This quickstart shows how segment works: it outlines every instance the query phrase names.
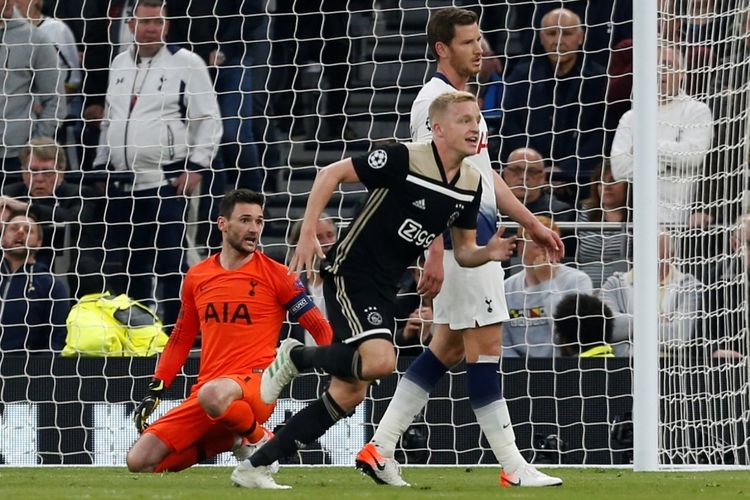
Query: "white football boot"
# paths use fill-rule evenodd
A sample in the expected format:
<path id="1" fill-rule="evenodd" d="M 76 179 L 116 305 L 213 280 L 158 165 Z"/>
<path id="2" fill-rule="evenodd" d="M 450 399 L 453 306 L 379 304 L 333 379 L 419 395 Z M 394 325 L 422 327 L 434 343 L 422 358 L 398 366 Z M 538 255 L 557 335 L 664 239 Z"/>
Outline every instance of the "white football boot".
<path id="1" fill-rule="evenodd" d="M 291 350 L 298 346 L 304 346 L 301 342 L 291 338 L 287 338 L 282 342 L 277 350 L 276 357 L 266 370 L 263 372 L 260 389 L 261 399 L 268 404 L 275 402 L 283 389 L 288 383 L 292 381 L 299 371 L 292 361 L 289 355 Z"/>
<path id="2" fill-rule="evenodd" d="M 373 443 L 367 443 L 360 451 L 357 455 L 355 463 L 357 468 L 363 473 L 371 477 L 376 483 L 399 487 L 407 487 L 411 485 L 401 478 L 400 466 L 397 461 L 392 458 L 383 457 L 378 451 Z"/>
<path id="3" fill-rule="evenodd" d="M 249 459 L 242 461 L 234 470 L 231 475 L 232 482 L 237 486 L 255 489 L 291 489 L 291 486 L 277 484 L 272 475 L 271 466 L 264 466 L 254 467 L 251 463 Z"/>
<path id="4" fill-rule="evenodd" d="M 500 471 L 500 480 L 499 482 L 501 487 L 535 487 L 558 486 L 563 484 L 562 479 L 544 474 L 529 463 L 517 470 L 509 473 L 504 470 Z"/>

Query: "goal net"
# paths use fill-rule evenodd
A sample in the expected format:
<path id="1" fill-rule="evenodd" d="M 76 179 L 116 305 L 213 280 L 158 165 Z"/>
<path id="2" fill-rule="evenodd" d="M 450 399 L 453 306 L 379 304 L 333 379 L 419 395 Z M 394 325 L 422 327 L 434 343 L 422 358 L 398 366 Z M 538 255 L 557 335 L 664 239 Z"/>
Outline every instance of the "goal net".
<path id="1" fill-rule="evenodd" d="M 652 109 L 657 128 L 658 199 L 648 208 L 659 220 L 658 324 L 648 331 L 633 332 L 633 203 L 633 136 L 641 117 L 632 115 L 634 25 L 631 2 L 379 0 L 374 1 L 169 2 L 167 46 L 190 48 L 209 69 L 199 70 L 185 59 L 132 58 L 134 36 L 129 27 L 134 1 L 48 0 L 6 9 L 6 63 L 2 70 L 3 132 L 4 262 L 0 277 L 0 463 L 13 465 L 62 464 L 123 465 L 127 451 L 137 437 L 131 415 L 155 369 L 156 357 L 112 345 L 108 329 L 85 355 L 58 354 L 73 339 L 66 318 L 71 305 L 90 292 L 126 293 L 155 309 L 169 332 L 178 314 L 180 285 L 186 269 L 221 246 L 215 223 L 220 195 L 236 186 L 261 190 L 267 197 L 262 250 L 281 263 L 289 260 L 315 174 L 320 167 L 394 141 L 409 141 L 410 104 L 436 70 L 424 31 L 432 12 L 451 5 L 476 11 L 484 38 L 482 71 L 470 86 L 480 99 L 489 134 L 487 146 L 494 164 L 516 196 L 537 214 L 551 217 L 566 243 L 566 259 L 543 280 L 539 264 L 518 255 L 505 265 L 509 305 L 510 319 L 504 326 L 503 386 L 520 451 L 533 463 L 584 465 L 632 464 L 634 432 L 632 338 L 644 335 L 659 343 L 659 464 L 664 467 L 746 465 L 750 462 L 747 281 L 748 83 L 750 79 L 750 6 L 739 0 L 660 0 L 657 7 L 659 100 Z M 355 413 L 291 459 L 290 463 L 353 465 L 356 453 L 370 438 L 409 363 L 428 345 L 432 329 L 430 306 L 415 293 L 416 267 L 404 276 L 398 298 L 397 373 L 371 388 Z M 464 365 L 451 369 L 400 441 L 396 458 L 403 464 L 497 464 L 469 406 Z M 304 372 L 283 394 L 266 427 L 275 429 L 326 389 L 327 376 Z M 33 246 L 32 236 L 12 239 L 10 213 L 32 213 L 44 229 L 34 268 L 12 268 L 17 247 Z M 555 335 L 554 314 L 563 297 L 582 293 L 596 295 L 603 304 L 597 314 L 565 313 L 578 325 L 572 341 Z M 366 198 L 365 188 L 358 184 L 339 187 L 326 210 L 340 235 Z M 615 357 L 578 357 L 577 339 L 604 337 L 606 332 L 586 332 L 589 318 L 608 316 L 608 338 Z M 198 375 L 199 343 L 155 416 L 179 404 Z M 186 163 L 202 175 L 199 184 L 184 187 L 179 173 Z M 32 162 L 21 151 L 32 138 L 52 135 L 63 148 L 58 152 L 42 139 L 32 141 Z M 518 160 L 518 148 L 534 149 L 542 160 Z M 287 323 L 281 335 L 306 336 L 299 325 Z M 212 462 L 233 463 L 227 453 Z"/>

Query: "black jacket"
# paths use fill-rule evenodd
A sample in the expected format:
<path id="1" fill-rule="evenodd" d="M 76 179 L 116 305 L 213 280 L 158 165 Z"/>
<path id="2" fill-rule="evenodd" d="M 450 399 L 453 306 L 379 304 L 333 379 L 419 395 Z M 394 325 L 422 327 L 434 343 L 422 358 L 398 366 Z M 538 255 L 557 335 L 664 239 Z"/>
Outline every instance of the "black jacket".
<path id="1" fill-rule="evenodd" d="M 44 263 L 28 263 L 11 273 L 8 263 L 4 258 L 0 263 L 0 351 L 4 352 L 29 350 L 38 352 L 61 351 L 64 346 L 66 337 L 66 319 L 71 306 L 68 290 L 63 283 L 52 275 Z"/>

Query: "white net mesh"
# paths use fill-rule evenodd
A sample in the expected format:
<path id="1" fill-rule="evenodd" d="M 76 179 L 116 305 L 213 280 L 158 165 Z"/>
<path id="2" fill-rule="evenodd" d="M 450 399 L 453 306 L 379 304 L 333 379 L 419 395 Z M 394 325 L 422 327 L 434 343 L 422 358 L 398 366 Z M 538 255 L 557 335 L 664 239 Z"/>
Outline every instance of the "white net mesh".
<path id="1" fill-rule="evenodd" d="M 424 32 L 431 11 L 454 4 L 477 11 L 485 40 L 483 68 L 475 85 L 489 129 L 489 154 L 516 196 L 537 214 L 554 216 L 566 243 L 565 276 L 534 288 L 519 280 L 505 329 L 504 390 L 522 453 L 537 463 L 596 464 L 629 463 L 632 456 L 632 335 L 658 335 L 661 353 L 661 464 L 748 464 L 747 293 L 747 119 L 750 43 L 750 6 L 737 0 L 659 2 L 661 98 L 657 108 L 659 195 L 653 206 L 665 233 L 660 251 L 660 321 L 651 332 L 632 332 L 632 184 L 632 137 L 639 118 L 631 114 L 633 25 L 631 2 L 564 2 L 580 21 L 569 25 L 564 14 L 548 15 L 563 3 L 540 1 L 491 2 L 408 0 L 303 2 L 294 0 L 169 2 L 168 46 L 193 50 L 132 54 L 133 35 L 127 27 L 133 1 L 47 0 L 39 14 L 36 2 L 7 2 L 2 45 L 2 191 L 6 212 L 31 212 L 45 227 L 34 268 L 14 272 L 24 245 L 34 243 L 22 225 L 4 225 L 0 355 L 0 462 L 9 464 L 66 463 L 121 464 L 136 435 L 130 417 L 154 370 L 154 358 L 66 357 L 48 355 L 64 348 L 69 307 L 84 294 L 104 290 L 127 294 L 157 308 L 168 330 L 177 316 L 179 288 L 186 269 L 221 244 L 214 226 L 220 195 L 236 186 L 263 190 L 267 198 L 263 251 L 282 262 L 288 259 L 294 223 L 301 219 L 317 168 L 388 142 L 409 140 L 410 104 L 435 69 Z M 461 464 L 496 462 L 470 410 L 463 367 L 447 375 L 400 443 L 397 458 L 404 463 Z M 597 294 L 615 315 L 611 340 L 616 359 L 567 357 L 553 339 L 553 311 L 567 293 Z M 389 403 L 397 380 L 395 375 L 372 389 L 365 404 L 301 455 L 301 462 L 349 465 Z M 430 313 L 406 275 L 399 297 L 398 374 L 430 340 Z M 322 391 L 326 379 L 307 373 L 294 382 L 267 425 L 274 428 Z M 360 185 L 342 186 L 326 209 L 339 228 L 347 227 L 366 194 Z M 180 399 L 198 371 L 193 357 L 168 397 Z M 509 261 L 505 277 L 536 275 L 535 265 L 518 256 Z M 55 136 L 63 152 L 38 138 L 29 163 L 20 152 L 32 137 Z M 136 35 L 145 48 L 159 39 L 145 21 Z M 186 169 L 202 174 L 194 187 L 180 174 Z M 522 147 L 534 148 L 541 158 L 512 156 Z M 64 179 L 53 170 L 63 156 L 68 167 Z M 110 331 L 102 330 L 100 347 L 106 355 Z"/>

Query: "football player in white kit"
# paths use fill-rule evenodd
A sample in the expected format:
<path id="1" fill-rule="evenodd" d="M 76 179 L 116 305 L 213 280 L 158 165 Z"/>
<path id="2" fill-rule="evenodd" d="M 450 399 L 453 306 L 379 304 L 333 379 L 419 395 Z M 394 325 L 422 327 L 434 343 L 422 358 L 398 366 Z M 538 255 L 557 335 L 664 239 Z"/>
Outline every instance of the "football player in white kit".
<path id="1" fill-rule="evenodd" d="M 467 384 L 469 399 L 478 422 L 502 468 L 499 482 L 500 486 L 550 486 L 563 484 L 561 479 L 546 475 L 527 463 L 517 448 L 506 402 L 503 398 L 498 371 L 502 345 L 501 322 L 508 319 L 503 286 L 503 270 L 500 263 L 492 262 L 472 269 L 459 267 L 454 257 L 448 236 L 431 245 L 425 268 L 425 276 L 417 287 L 421 294 L 429 295 L 440 292 L 433 301 L 435 331 L 429 347 L 414 361 L 401 380 L 373 438 L 357 455 L 356 466 L 379 483 L 395 486 L 408 486 L 401 476 L 398 464 L 393 457 L 398 439 L 425 405 L 434 386 L 450 368 L 466 358 Z M 428 25 L 428 43 L 438 61 L 437 74 L 422 88 L 412 106 L 410 127 L 413 141 L 429 141 L 432 137 L 428 115 L 429 104 L 438 96 L 446 92 L 465 90 L 468 82 L 479 73 L 482 54 L 481 37 L 476 14 L 465 9 L 447 8 L 434 13 Z M 477 223 L 477 243 L 483 245 L 496 231 L 498 209 L 518 222 L 533 240 L 547 250 L 550 259 L 555 262 L 563 255 L 563 244 L 558 235 L 541 224 L 512 193 L 500 176 L 492 169 L 487 148 L 487 126 L 483 118 L 480 124 L 481 137 L 476 156 L 467 158 L 482 175 L 482 198 Z"/>

